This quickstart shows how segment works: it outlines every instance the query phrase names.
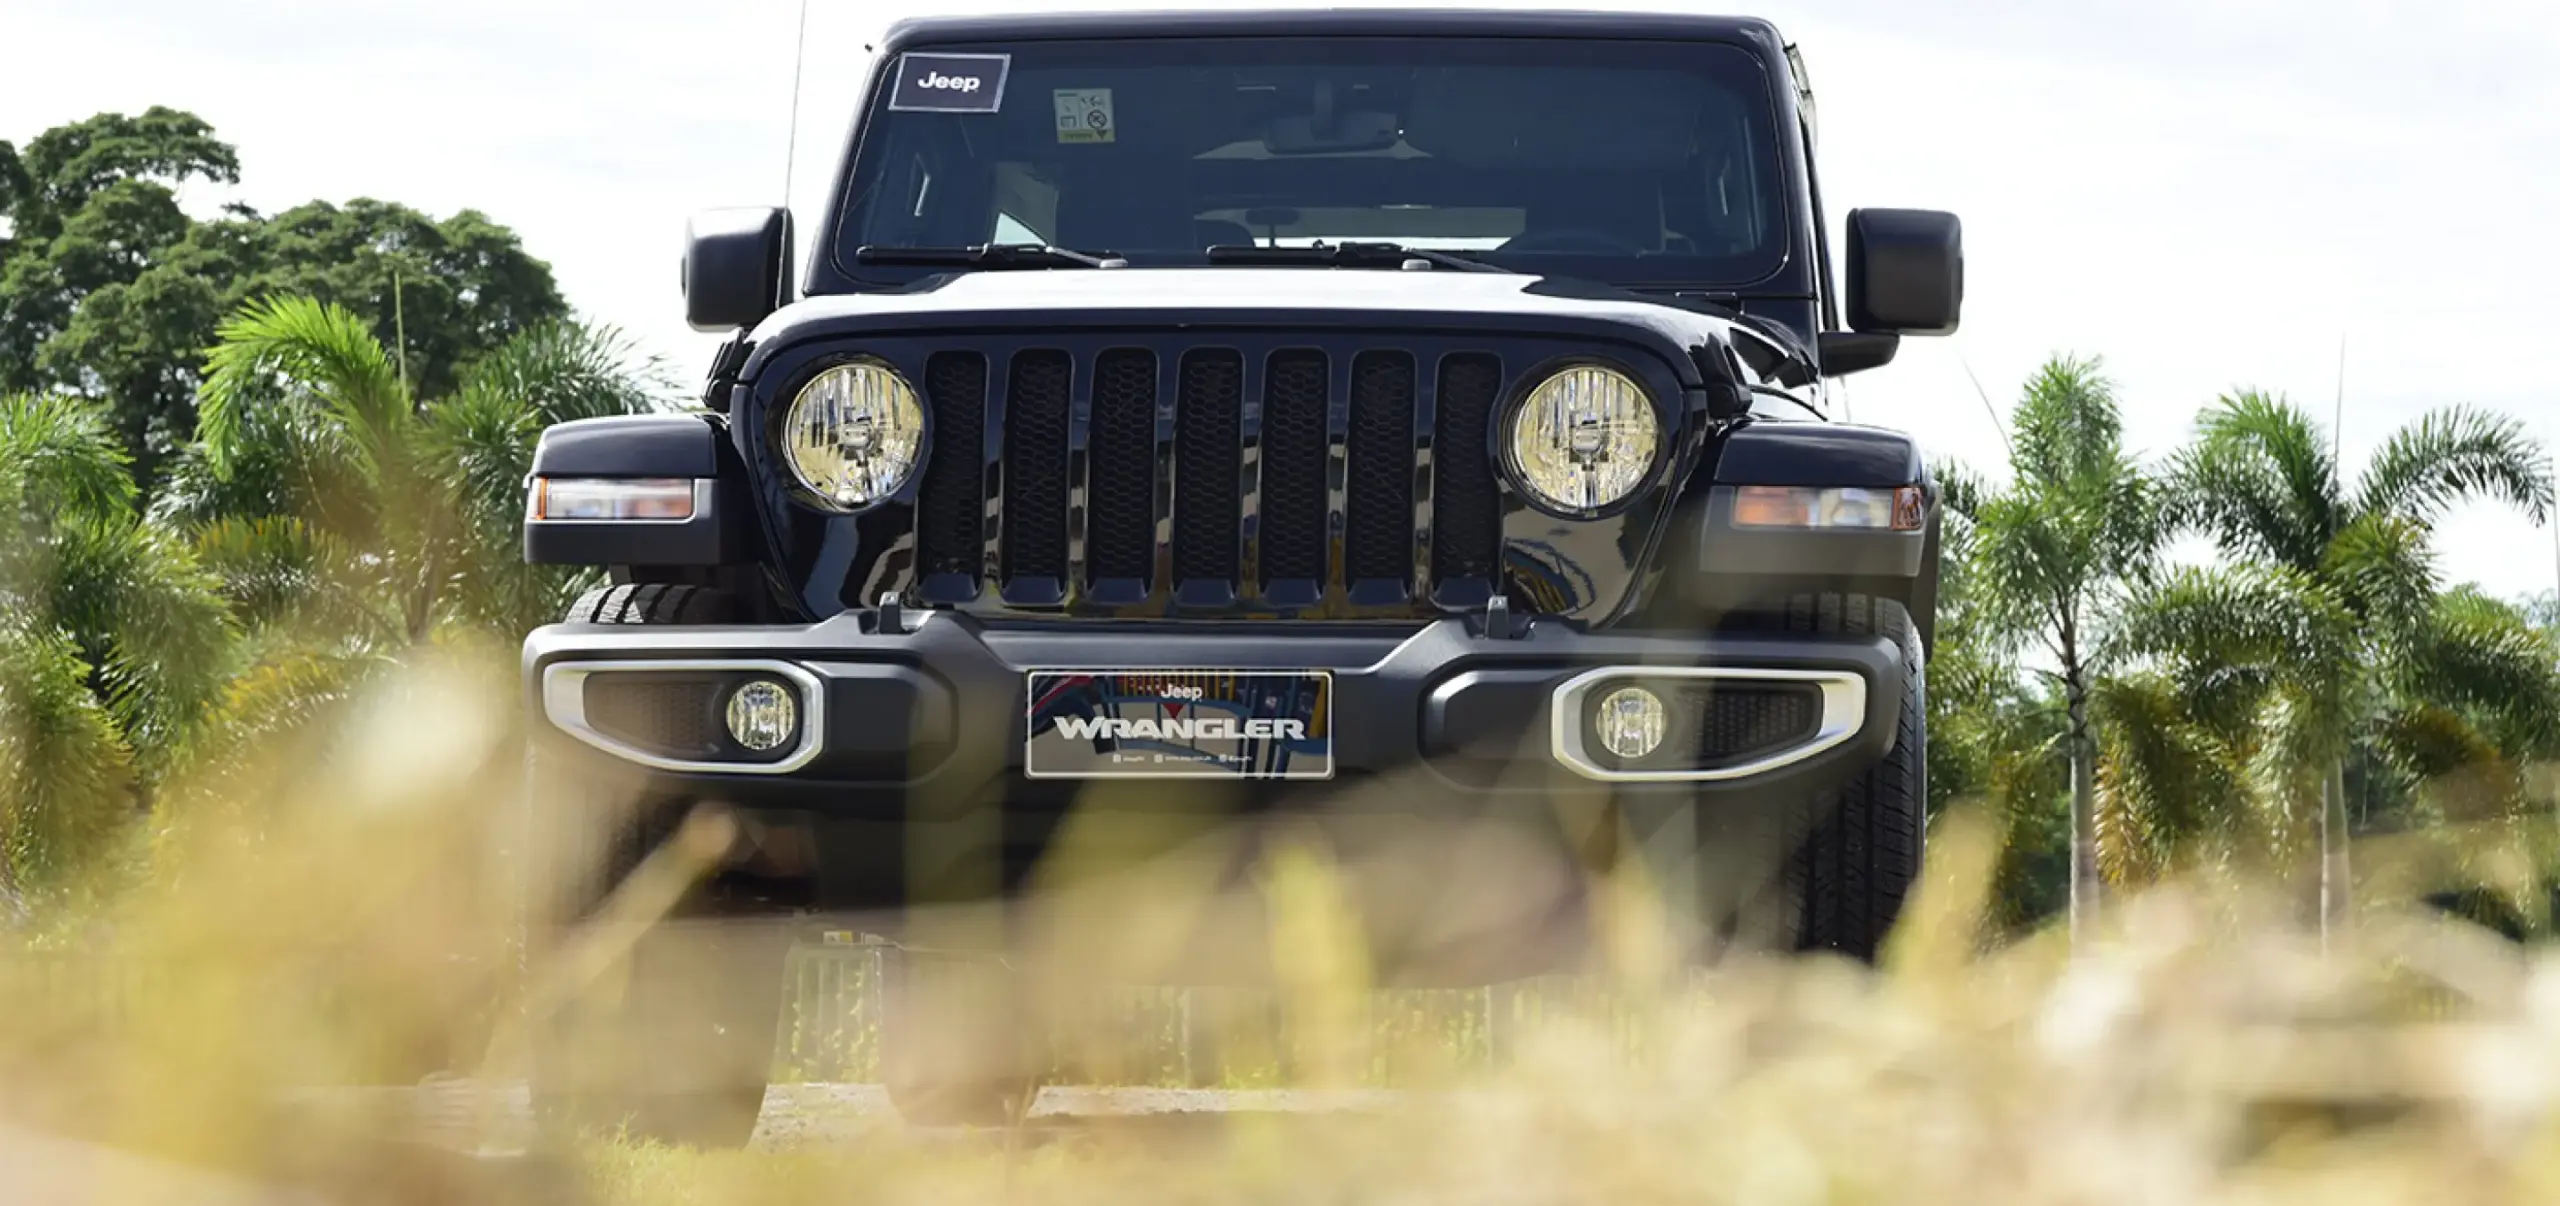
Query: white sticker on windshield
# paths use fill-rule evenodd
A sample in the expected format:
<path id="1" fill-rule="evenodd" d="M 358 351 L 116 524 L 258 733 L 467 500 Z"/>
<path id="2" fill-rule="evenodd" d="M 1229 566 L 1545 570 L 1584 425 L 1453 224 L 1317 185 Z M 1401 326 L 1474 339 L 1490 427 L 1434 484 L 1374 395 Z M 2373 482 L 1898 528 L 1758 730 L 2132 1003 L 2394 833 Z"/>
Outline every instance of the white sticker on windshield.
<path id="1" fill-rule="evenodd" d="M 909 53 L 901 57 L 898 73 L 893 81 L 888 106 L 890 110 L 953 113 L 999 113 L 1010 67 L 1010 55 Z"/>
<path id="2" fill-rule="evenodd" d="M 1112 90 L 1105 89 L 1062 89 L 1053 91 L 1058 137 L 1060 143 L 1110 143 L 1115 141 L 1116 127 Z"/>

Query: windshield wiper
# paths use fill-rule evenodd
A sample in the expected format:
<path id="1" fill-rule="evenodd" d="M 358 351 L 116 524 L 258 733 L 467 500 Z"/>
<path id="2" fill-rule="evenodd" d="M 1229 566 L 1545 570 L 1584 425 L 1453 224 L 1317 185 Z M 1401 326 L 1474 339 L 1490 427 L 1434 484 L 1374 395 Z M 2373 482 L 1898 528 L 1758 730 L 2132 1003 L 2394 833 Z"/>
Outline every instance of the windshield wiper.
<path id="1" fill-rule="evenodd" d="M 1518 274 L 1515 270 L 1438 251 L 1410 248 L 1391 242 L 1346 242 L 1295 247 L 1270 247 L 1239 245 L 1218 245 L 1207 248 L 1207 257 L 1212 264 L 1312 264 L 1345 267 L 1403 267 L 1412 262 L 1464 271 Z"/>
<path id="2" fill-rule="evenodd" d="M 1050 245 L 1017 243 L 943 247 L 897 247 L 863 246 L 854 253 L 858 263 L 892 265 L 959 266 L 984 268 L 1061 267 L 1106 269 L 1128 267 L 1125 258 L 1105 257 Z"/>

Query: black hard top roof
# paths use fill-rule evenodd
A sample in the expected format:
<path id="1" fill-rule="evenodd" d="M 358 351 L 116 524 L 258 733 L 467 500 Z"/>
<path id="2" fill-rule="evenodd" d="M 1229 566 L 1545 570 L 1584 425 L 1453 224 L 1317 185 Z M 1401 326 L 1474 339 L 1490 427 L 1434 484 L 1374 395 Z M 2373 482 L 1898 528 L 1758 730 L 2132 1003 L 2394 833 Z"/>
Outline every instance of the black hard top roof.
<path id="1" fill-rule="evenodd" d="M 1613 12 L 1564 10 L 1386 9 L 1307 9 L 1181 10 L 1106 12 L 1027 12 L 1016 15 L 905 18 L 891 26 L 884 49 L 894 50 L 918 43 L 1219 36 L 1304 36 L 1330 34 L 1382 36 L 1471 34 L 1496 36 L 1716 40 L 1752 43 L 1777 53 L 1783 41 L 1771 23 L 1758 17 L 1662 12 Z"/>

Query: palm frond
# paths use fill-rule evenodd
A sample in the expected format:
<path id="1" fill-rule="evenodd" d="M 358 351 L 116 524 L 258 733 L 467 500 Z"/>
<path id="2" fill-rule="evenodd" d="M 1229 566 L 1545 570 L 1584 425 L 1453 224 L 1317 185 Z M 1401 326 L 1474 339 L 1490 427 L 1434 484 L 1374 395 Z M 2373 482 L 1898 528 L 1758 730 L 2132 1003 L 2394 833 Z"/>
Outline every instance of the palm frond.
<path id="1" fill-rule="evenodd" d="M 2251 389 L 2222 396 L 2198 418 L 2196 439 L 2173 458 L 2170 476 L 2175 486 L 2171 515 L 2179 527 L 2202 530 L 2228 551 L 2261 556 L 2306 570 L 2315 568 L 2339 526 L 2342 508 L 2331 451 L 2308 414 L 2281 398 Z"/>
<path id="2" fill-rule="evenodd" d="M 1931 478 L 1938 488 L 1940 509 L 1949 516 L 1971 523 L 1983 503 L 1992 493 L 1989 483 L 1969 465 L 1950 457 L 1940 457 L 1932 460 L 1929 467 Z"/>
<path id="3" fill-rule="evenodd" d="M 247 406 L 236 417 L 238 430 L 221 469 L 217 471 L 210 445 L 202 441 L 189 443 L 167 464 L 153 494 L 149 512 L 154 522 L 183 529 L 230 517 L 285 517 L 304 521 L 342 536 L 357 536 L 374 529 L 373 496 L 355 467 L 356 453 L 347 433 L 328 417 L 303 407 Z"/>
<path id="4" fill-rule="evenodd" d="M 130 474 L 130 455 L 117 438 L 103 410 L 94 402 L 65 395 L 0 395 L 0 498 L 22 507 L 35 504 L 49 514 L 78 513 L 103 516 L 129 511 L 138 492 Z"/>
<path id="5" fill-rule="evenodd" d="M 250 302 L 218 329 L 219 342 L 209 351 L 199 405 L 199 435 L 214 471 L 226 474 L 243 451 L 244 411 L 255 406 L 302 407 L 326 415 L 343 430 L 361 468 L 377 482 L 397 472 L 415 416 L 413 404 L 386 350 L 364 321 L 343 307 L 295 295 Z"/>
<path id="6" fill-rule="evenodd" d="M 2319 574 L 2338 591 L 2342 601 L 2355 614 L 2368 619 L 2387 632 L 2398 632 L 2417 622 L 2432 603 L 2440 586 L 2429 532 L 2418 522 L 2389 513 L 2367 511 L 2357 515 L 2335 538 L 2321 560 Z"/>
<path id="7" fill-rule="evenodd" d="M 11 768 L 0 779 L 0 906 L 13 906 L 27 891 L 49 888 L 86 864 L 133 814 L 132 755 L 115 720 L 88 686 L 91 670 L 70 635 L 12 616 L 0 618 L 0 764 Z"/>
<path id="8" fill-rule="evenodd" d="M 2538 524 L 2547 520 L 2553 503 L 2553 475 L 2548 456 L 2517 419 L 2468 407 L 2451 407 L 2433 411 L 2394 432 L 2377 451 L 2361 480 L 2357 501 L 2358 509 L 2427 523 L 2458 502 L 2475 499 L 2493 500 L 2516 506 Z"/>
<path id="9" fill-rule="evenodd" d="M 363 641 L 396 640 L 399 627 L 381 599 L 378 567 L 334 534 L 300 519 L 277 517 L 220 518 L 194 530 L 196 558 L 223 583 L 221 589 L 245 625 L 314 634 L 326 633 Z"/>
<path id="10" fill-rule="evenodd" d="M 2021 482 L 2048 486 L 2108 475 L 2121 443 L 2121 418 L 2112 382 L 2106 377 L 2097 358 L 2065 355 L 2049 358 L 2030 381 L 2014 412 L 2014 475 Z"/>
<path id="11" fill-rule="evenodd" d="M 2258 805 L 2247 753 L 2190 721 L 2177 682 L 2162 674 L 2102 678 L 2092 690 L 2092 706 L 2100 731 L 2101 858 L 2129 880 L 2209 862 L 2220 863 L 2256 851 Z"/>
<path id="12" fill-rule="evenodd" d="M 2467 588 L 2441 596 L 2425 621 L 2396 644 L 2388 674 L 2403 699 L 2472 717 L 2500 747 L 2518 756 L 2537 757 L 2560 755 L 2560 645 L 2512 605 Z"/>
<path id="13" fill-rule="evenodd" d="M 2417 782 L 2417 789 L 2430 811 L 2447 821 L 2460 822 L 2498 816 L 2510 811 L 2523 792 L 2522 768 L 2490 737 L 2453 708 L 2421 703 L 2389 709 L 2376 723 L 2376 742 L 2386 758 Z"/>
<path id="14" fill-rule="evenodd" d="M 2164 660 L 2190 674 L 2257 666 L 2317 693 L 2334 692 L 2350 674 L 2358 646 L 2356 620 L 2329 586 L 2312 575 L 2285 565 L 2243 562 L 2219 567 L 2184 567 L 2129 603 L 2115 632 L 2109 654 L 2118 658 Z"/>
<path id="15" fill-rule="evenodd" d="M 57 528 L 58 562 L 50 613 L 54 622 L 79 636 L 112 712 L 122 725 L 146 776 L 165 766 L 180 733 L 193 723 L 221 687 L 224 659 L 235 634 L 230 610 L 221 597 L 219 579 L 200 564 L 189 547 L 174 534 L 125 518 L 68 521 Z"/>
<path id="16" fill-rule="evenodd" d="M 464 377 L 456 401 L 493 396 L 527 412 L 536 429 L 564 421 L 668 409 L 676 392 L 662 358 L 645 352 L 617 328 L 560 320 L 534 325 L 474 362 Z"/>

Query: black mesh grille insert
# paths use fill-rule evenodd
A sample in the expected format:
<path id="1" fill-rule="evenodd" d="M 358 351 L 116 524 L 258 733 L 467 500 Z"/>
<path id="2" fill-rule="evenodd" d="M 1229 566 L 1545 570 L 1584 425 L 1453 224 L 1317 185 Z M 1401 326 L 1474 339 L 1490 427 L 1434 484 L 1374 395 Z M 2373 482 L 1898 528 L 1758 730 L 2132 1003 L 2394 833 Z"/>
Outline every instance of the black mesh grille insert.
<path id="1" fill-rule="evenodd" d="M 1345 562 L 1347 576 L 1354 581 L 1368 579 L 1410 581 L 1413 511 L 1415 371 L 1412 356 L 1398 351 L 1367 351 L 1354 358 L 1347 455 Z"/>
<path id="2" fill-rule="evenodd" d="M 1774 751 L 1811 737 L 1819 728 L 1822 696 L 1818 687 L 1797 685 L 1769 686 L 1726 683 L 1709 686 L 1690 686 L 1675 697 L 1676 714 L 1685 720 L 1684 731 L 1704 766 L 1726 765 Z"/>
<path id="3" fill-rule="evenodd" d="M 1501 381 L 1500 362 L 1492 356 L 1471 354 L 1450 356 L 1442 362 L 1436 402 L 1432 507 L 1433 579 L 1472 578 L 1490 580 L 1495 576 L 1500 549 L 1500 513 L 1497 486 L 1487 441 Z"/>
<path id="4" fill-rule="evenodd" d="M 1268 367 L 1263 414 L 1260 511 L 1261 577 L 1265 584 L 1286 579 L 1322 580 L 1326 577 L 1327 515 L 1327 359 L 1321 351 L 1295 350 L 1273 353 Z"/>
<path id="5" fill-rule="evenodd" d="M 984 503 L 983 432 L 986 401 L 986 364 L 984 356 L 970 352 L 943 352 L 930 358 L 925 375 L 927 400 L 933 423 L 933 448 L 920 489 L 918 536 L 920 570 L 925 574 L 964 574 L 974 580 L 979 572 L 982 545 L 981 522 Z"/>
<path id="6" fill-rule="evenodd" d="M 782 682 L 769 675 L 747 670 L 618 670 L 593 673 L 582 684 L 587 725 L 603 736 L 663 758 L 740 763 L 773 762 L 789 756 L 797 742 L 797 734 L 773 751 L 753 752 L 735 742 L 728 733 L 725 712 L 733 690 L 752 681 Z M 797 714 L 805 724 L 807 701 L 796 686 L 784 685 L 797 706 Z"/>
<path id="7" fill-rule="evenodd" d="M 1177 581 L 1235 581 L 1240 574 L 1240 508 L 1239 477 L 1243 363 L 1240 353 L 1221 349 L 1199 349 L 1185 354 L 1180 365 L 1175 454 L 1174 575 Z"/>
<path id="8" fill-rule="evenodd" d="M 601 734 L 661 756 L 701 758 L 715 754 L 722 744 L 723 726 L 718 714 L 717 681 L 699 678 L 687 679 L 635 674 L 606 674 L 590 677 L 584 687 L 588 722 Z"/>
<path id="9" fill-rule="evenodd" d="M 1065 578 L 1067 558 L 1068 446 L 1072 364 L 1064 351 L 1028 351 L 1016 355 L 1011 363 L 1005 410 L 1004 491 L 1004 572 L 1008 578 Z"/>
<path id="10" fill-rule="evenodd" d="M 1103 352 L 1096 360 L 1089 436 L 1086 552 L 1088 579 L 1149 579 L 1154 550 L 1155 430 L 1156 372 L 1154 354 L 1143 349 L 1115 349 Z"/>

